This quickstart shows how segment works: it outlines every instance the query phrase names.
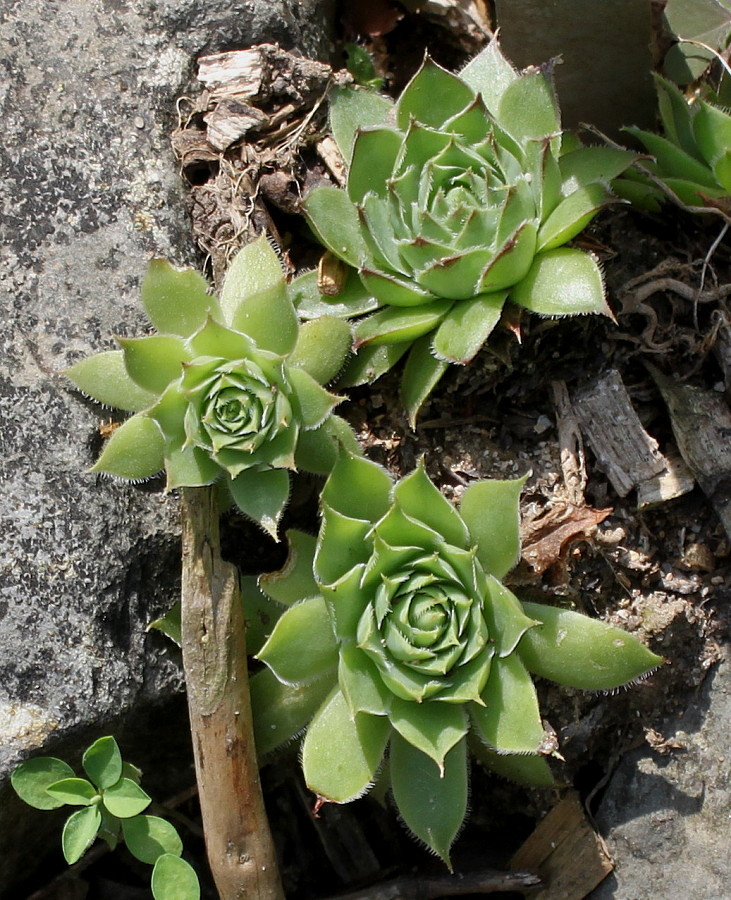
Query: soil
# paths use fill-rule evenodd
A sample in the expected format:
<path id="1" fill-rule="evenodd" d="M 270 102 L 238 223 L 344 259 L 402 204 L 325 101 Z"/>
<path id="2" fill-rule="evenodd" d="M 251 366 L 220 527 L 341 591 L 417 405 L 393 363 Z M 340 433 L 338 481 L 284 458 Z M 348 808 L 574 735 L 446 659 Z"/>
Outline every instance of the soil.
<path id="1" fill-rule="evenodd" d="M 575 785 L 591 809 L 622 753 L 644 741 L 663 751 L 662 719 L 685 709 L 719 654 L 720 643 L 728 637 L 730 540 L 708 496 L 698 487 L 651 508 L 639 509 L 635 491 L 620 497 L 589 447 L 578 464 L 586 484 L 578 499 L 560 450 L 554 384 L 564 384 L 571 398 L 609 369 L 618 372 L 642 424 L 666 455 L 676 444 L 668 408 L 646 364 L 651 363 L 673 379 L 726 397 L 728 373 L 719 361 L 719 337 L 730 321 L 723 295 L 701 304 L 662 286 L 638 303 L 635 284 L 672 278 L 696 292 L 731 282 L 729 242 L 723 242 L 707 258 L 721 227 L 718 219 L 694 217 L 669 205 L 657 216 L 618 205 L 601 214 L 578 241 L 601 259 L 615 322 L 596 316 L 560 321 L 517 316 L 468 367 L 451 367 L 423 409 L 415 432 L 410 429 L 398 400 L 398 370 L 368 388 L 352 389 L 340 410 L 354 427 L 367 455 L 401 477 L 425 454 L 429 474 L 449 499 L 457 499 L 465 486 L 480 478 L 529 476 L 521 500 L 527 546 L 535 549 L 505 581 L 524 599 L 546 598 L 634 631 L 667 661 L 651 677 L 616 694 L 591 694 L 539 683 L 541 709 L 557 736 L 556 773 L 562 782 Z M 316 819 L 311 814 L 313 801 L 300 780 L 296 747 L 264 768 L 263 783 L 288 898 L 314 900 L 413 871 L 442 873 L 441 865 L 407 836 L 391 808 L 369 797 L 345 807 L 325 807 Z M 316 263 L 319 250 L 303 241 L 303 227 L 295 213 L 298 196 L 313 182 L 331 177 L 314 147 L 325 118 L 309 99 L 291 113 L 295 126 L 308 119 L 302 141 L 275 144 L 263 133 L 218 155 L 193 154 L 182 162 L 190 186 L 195 236 L 216 274 L 248 228 L 267 223 L 293 272 Z M 456 869 L 505 865 L 540 817 L 557 802 L 558 791 L 532 791 L 510 784 L 474 767 L 469 821 L 455 848 Z M 395 94 L 420 62 L 426 45 L 441 63 L 456 66 L 476 48 L 445 40 L 443 29 L 402 25 L 385 37 L 373 38 L 369 45 Z M 89 869 L 89 898 L 147 898 L 146 873 L 123 851 L 102 869 Z M 271 570 L 281 562 L 283 550 L 241 519 L 230 518 L 226 534 L 228 550 L 250 573 Z M 316 530 L 316 485 L 305 476 L 297 482 L 285 525 Z M 188 109 L 182 128 L 203 133 L 203 105 Z M 202 842 L 193 836 L 185 845 L 203 870 Z M 196 820 L 193 799 L 179 809 Z M 232 189 L 244 181 L 249 192 Z M 203 896 L 216 896 L 208 883 Z"/>

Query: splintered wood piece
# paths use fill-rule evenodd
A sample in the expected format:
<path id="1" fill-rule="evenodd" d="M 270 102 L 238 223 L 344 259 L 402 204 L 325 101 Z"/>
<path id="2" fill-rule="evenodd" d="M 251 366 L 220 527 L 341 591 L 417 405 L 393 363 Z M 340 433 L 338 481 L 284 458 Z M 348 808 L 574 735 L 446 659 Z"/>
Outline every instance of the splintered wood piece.
<path id="1" fill-rule="evenodd" d="M 583 444 L 579 424 L 571 403 L 567 387 L 565 381 L 555 381 L 551 383 L 556 413 L 561 465 L 564 482 L 569 501 L 576 506 L 583 506 L 587 478 Z"/>
<path id="2" fill-rule="evenodd" d="M 366 889 L 338 896 L 330 900 L 424 900 L 469 894 L 484 894 L 517 891 L 522 892 L 540 887 L 543 883 L 540 877 L 530 872 L 519 871 L 505 872 L 490 869 L 476 872 L 432 877 L 404 877 L 373 885 Z"/>
<path id="3" fill-rule="evenodd" d="M 593 829 L 576 794 L 572 791 L 548 813 L 512 858 L 510 864 L 512 868 L 538 871 L 542 875 L 547 886 L 531 896 L 531 900 L 583 900 L 613 869 L 613 863 L 601 839 Z"/>
<path id="4" fill-rule="evenodd" d="M 210 145 L 223 152 L 232 144 L 243 137 L 249 130 L 260 130 L 269 123 L 269 116 L 260 110 L 238 100 L 227 98 L 221 100 L 213 111 L 203 117 L 207 125 L 207 138 Z"/>
<path id="5" fill-rule="evenodd" d="M 675 498 L 693 487 L 691 480 L 679 474 L 677 464 L 669 462 L 658 449 L 658 444 L 643 428 L 618 371 L 611 369 L 587 386 L 575 392 L 572 398 L 573 406 L 587 440 L 598 461 L 599 466 L 605 473 L 620 497 L 625 497 L 633 488 L 638 488 L 638 503 L 639 507 Z"/>
<path id="6" fill-rule="evenodd" d="M 673 432 L 682 456 L 704 492 L 709 498 L 720 519 L 727 534 L 731 539 L 731 421 L 731 411 L 725 399 L 717 393 L 694 386 L 680 383 L 667 377 L 654 367 L 647 365 L 658 386 L 669 411 Z"/>

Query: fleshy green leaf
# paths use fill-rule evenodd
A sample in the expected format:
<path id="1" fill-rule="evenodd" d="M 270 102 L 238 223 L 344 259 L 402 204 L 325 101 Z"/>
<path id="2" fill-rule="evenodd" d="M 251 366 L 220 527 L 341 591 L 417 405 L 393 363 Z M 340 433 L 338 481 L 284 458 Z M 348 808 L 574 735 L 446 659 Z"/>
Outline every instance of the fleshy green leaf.
<path id="1" fill-rule="evenodd" d="M 469 486 L 462 496 L 460 503 L 460 513 L 470 532 L 471 537 L 477 547 L 477 558 L 487 573 L 501 579 L 517 564 L 520 552 L 520 527 L 519 497 L 526 480 L 526 476 L 516 480 L 485 480 Z"/>
<path id="2" fill-rule="evenodd" d="M 225 324 L 232 324 L 242 303 L 249 297 L 278 288 L 283 281 L 283 272 L 278 256 L 268 242 L 266 235 L 262 235 L 240 249 L 232 261 L 226 273 L 220 296 L 220 304 Z"/>
<path id="3" fill-rule="evenodd" d="M 540 604 L 524 602 L 523 606 L 527 615 L 540 624 L 525 633 L 518 646 L 518 653 L 530 672 L 561 684 L 588 690 L 609 690 L 641 677 L 662 663 L 662 658 L 651 652 L 636 638 L 620 629 L 578 613 Z"/>
<path id="4" fill-rule="evenodd" d="M 84 770 L 88 776 L 98 788 L 105 789 L 110 787 L 122 778 L 122 759 L 116 740 L 111 735 L 96 740 L 86 751 L 83 756 L 82 763 Z"/>
<path id="5" fill-rule="evenodd" d="M 350 268 L 344 286 L 339 294 L 332 296 L 325 296 L 321 294 L 318 284 L 318 272 L 314 270 L 300 275 L 287 285 L 287 289 L 300 319 L 307 320 L 333 316 L 340 318 L 348 318 L 377 310 L 380 304 L 366 289 L 356 271 Z"/>
<path id="6" fill-rule="evenodd" d="M 338 662 L 337 644 L 325 601 L 320 595 L 303 601 L 286 610 L 275 625 L 271 635 L 256 657 L 270 667 L 280 681 L 289 684 L 305 683 L 319 679 L 335 668 Z"/>
<path id="7" fill-rule="evenodd" d="M 182 842 L 174 826 L 160 817 L 148 815 L 138 815 L 127 819 L 122 819 L 122 830 L 127 847 L 134 857 L 145 863 L 154 864 L 160 856 L 166 853 L 178 857 L 182 852 Z"/>
<path id="8" fill-rule="evenodd" d="M 393 794 L 401 816 L 410 830 L 440 856 L 451 869 L 450 848 L 462 825 L 467 811 L 468 785 L 466 743 L 463 739 L 450 751 L 445 760 L 443 771 L 429 758 L 396 733 L 392 738 L 390 750 L 390 771 Z"/>
<path id="9" fill-rule="evenodd" d="M 567 196 L 581 186 L 596 182 L 607 185 L 622 174 L 638 157 L 637 153 L 615 148 L 602 146 L 590 146 L 577 149 L 563 154 L 558 161 L 563 183 L 562 194 Z"/>
<path id="10" fill-rule="evenodd" d="M 561 128 L 556 98 L 551 82 L 541 70 L 522 75 L 507 86 L 501 96 L 497 114 L 498 121 L 516 140 L 521 141 L 530 138 L 541 138 L 558 134 Z"/>
<path id="11" fill-rule="evenodd" d="M 338 416 L 330 415 L 320 428 L 300 432 L 295 453 L 295 461 L 297 469 L 324 475 L 329 474 L 336 461 L 341 446 L 353 453 L 360 454 L 360 449 L 356 438 L 347 422 Z"/>
<path id="12" fill-rule="evenodd" d="M 352 336 L 350 324 L 333 316 L 324 316 L 304 323 L 300 327 L 297 344 L 288 360 L 289 367 L 299 367 L 306 371 L 318 383 L 323 385 L 333 380 L 341 371 L 349 354 L 352 342 Z"/>
<path id="13" fill-rule="evenodd" d="M 194 869 L 184 860 L 176 855 L 164 854 L 157 859 L 153 869 L 151 881 L 151 888 L 154 900 L 200 900 L 200 888 L 197 876 Z"/>
<path id="14" fill-rule="evenodd" d="M 470 749 L 474 757 L 489 770 L 502 777 L 518 783 L 536 787 L 555 787 L 555 780 L 544 756 L 533 754 L 500 754 L 484 745 L 476 739 L 470 743 Z"/>
<path id="15" fill-rule="evenodd" d="M 409 343 L 380 345 L 370 345 L 361 347 L 356 355 L 351 359 L 337 383 L 339 387 L 351 387 L 373 382 L 392 368 L 409 349 Z"/>
<path id="16" fill-rule="evenodd" d="M 508 86 L 519 78 L 518 73 L 502 53 L 498 41 L 494 39 L 481 52 L 465 65 L 460 74 L 461 79 L 467 83 L 473 90 L 481 95 L 486 106 L 493 114 L 497 112 L 501 98 Z"/>
<path id="17" fill-rule="evenodd" d="M 165 461 L 167 476 L 166 490 L 171 490 L 181 487 L 190 487 L 205 486 L 211 484 L 221 476 L 221 469 L 203 449 L 189 446 L 185 448 L 167 450 Z"/>
<path id="18" fill-rule="evenodd" d="M 262 590 L 274 600 L 288 606 L 307 598 L 316 596 L 319 592 L 313 573 L 314 558 L 316 543 L 315 537 L 296 530 L 289 530 L 287 534 L 289 549 L 287 560 L 281 570 L 260 576 L 259 583 Z"/>
<path id="19" fill-rule="evenodd" d="M 676 85 L 654 72 L 653 75 L 658 95 L 659 110 L 666 136 L 689 154 L 702 162 L 702 157 L 694 136 L 692 118 L 690 108 L 683 94 Z"/>
<path id="20" fill-rule="evenodd" d="M 391 730 L 388 719 L 361 713 L 353 717 L 347 702 L 339 688 L 332 694 L 315 715 L 308 729 L 303 746 L 302 763 L 307 786 L 318 795 L 333 802 L 344 803 L 353 800 L 367 791 L 381 762 Z"/>
<path id="21" fill-rule="evenodd" d="M 545 736 L 533 679 L 516 653 L 503 658 L 493 660 L 489 678 L 481 697 L 485 705 L 471 704 L 470 714 L 479 735 L 491 747 L 503 753 L 537 753 Z"/>
<path id="22" fill-rule="evenodd" d="M 408 309 L 423 307 L 436 299 L 432 293 L 415 282 L 400 278 L 395 275 L 363 268 L 360 272 L 360 277 L 366 289 L 374 295 L 381 303 L 396 307 L 404 307 Z M 419 310 L 413 309 L 415 313 Z"/>
<path id="23" fill-rule="evenodd" d="M 346 162 L 350 161 L 354 139 L 358 129 L 382 125 L 386 120 L 394 104 L 390 99 L 371 90 L 356 86 L 335 87 L 330 96 L 330 125 L 333 136 Z"/>
<path id="24" fill-rule="evenodd" d="M 98 807 L 95 805 L 86 807 L 71 814 L 64 826 L 62 834 L 62 845 L 64 857 L 67 863 L 71 865 L 78 861 L 95 840 L 102 823 L 102 817 Z"/>
<path id="25" fill-rule="evenodd" d="M 331 584 L 337 581 L 352 568 L 368 558 L 368 548 L 366 538 L 372 526 L 371 521 L 346 517 L 324 503 L 322 503 L 322 520 L 315 559 L 315 576 L 318 583 Z"/>
<path id="26" fill-rule="evenodd" d="M 230 481 L 230 489 L 237 507 L 256 522 L 273 538 L 277 540 L 278 525 L 289 498 L 290 486 L 289 472 L 285 469 L 271 469 L 261 470 L 249 468 Z"/>
<path id="27" fill-rule="evenodd" d="M 217 300 L 208 291 L 208 284 L 201 274 L 191 268 L 177 269 L 166 260 L 158 258 L 151 260 L 142 282 L 141 291 L 141 298 L 146 311 L 154 327 L 160 333 L 175 334 L 188 337 L 204 324 L 209 314 L 215 315 L 219 312 Z"/>
<path id="28" fill-rule="evenodd" d="M 600 269 L 593 257 L 581 250 L 570 248 L 560 248 L 540 253 L 535 259 L 526 277 L 510 291 L 510 300 L 540 315 L 553 316 L 573 315 L 587 313 L 601 313 L 612 317 L 605 299 L 603 282 Z"/>
<path id="29" fill-rule="evenodd" d="M 146 479 L 160 472 L 164 466 L 164 440 L 160 429 L 155 421 L 146 415 L 135 414 L 113 432 L 112 436 L 105 445 L 99 458 L 90 471 L 101 472 L 132 480 Z"/>
<path id="30" fill-rule="evenodd" d="M 181 377 L 183 363 L 191 360 L 190 352 L 179 337 L 160 335 L 153 335 L 148 337 L 134 338 L 118 338 L 118 342 L 123 349 L 125 366 L 130 377 L 143 389 L 157 395 L 161 394 L 170 383 Z"/>
<path id="31" fill-rule="evenodd" d="M 260 760 L 268 753 L 290 740 L 302 731 L 317 710 L 331 693 L 336 683 L 335 672 L 325 678 L 302 685 L 286 685 L 279 681 L 270 669 L 264 668 L 251 677 L 249 683 L 251 694 L 255 741 L 258 756 Z"/>
<path id="32" fill-rule="evenodd" d="M 122 819 L 131 817 L 139 814 L 150 804 L 151 798 L 133 780 L 123 777 L 115 784 L 105 790 L 103 794 L 104 805 L 111 814 Z"/>
<path id="33" fill-rule="evenodd" d="M 401 399 L 407 413 L 411 429 L 416 429 L 416 419 L 422 406 L 448 367 L 448 363 L 436 357 L 432 351 L 432 336 L 428 334 L 415 342 L 412 346 L 403 372 L 400 391 Z M 361 352 L 367 352 L 372 348 L 366 347 Z M 407 345 L 394 345 L 398 347 Z"/>
<path id="34" fill-rule="evenodd" d="M 58 808 L 65 803 L 51 796 L 45 791 L 47 787 L 65 778 L 74 777 L 74 770 L 62 760 L 50 757 L 36 757 L 20 764 L 11 774 L 11 785 L 22 801 L 36 809 L 49 810 Z"/>
<path id="35" fill-rule="evenodd" d="M 322 491 L 321 500 L 342 515 L 357 519 L 365 519 L 374 522 L 381 518 L 389 509 L 393 481 L 385 469 L 376 463 L 346 451 L 342 451 Z"/>
<path id="36" fill-rule="evenodd" d="M 283 612 L 282 606 L 274 601 L 259 588 L 256 576 L 243 576 L 240 581 L 245 620 L 245 631 L 246 651 L 248 655 L 254 655 L 258 653 L 268 638 L 276 622 Z"/>
<path id="37" fill-rule="evenodd" d="M 483 345 L 500 320 L 503 306 L 507 295 L 507 291 L 477 296 L 471 299 L 459 302 L 447 313 L 437 330 L 432 343 L 434 352 L 439 359 L 462 364 L 469 362 Z"/>
<path id="38" fill-rule="evenodd" d="M 396 120 L 400 129 L 406 131 L 412 119 L 424 124 L 438 129 L 450 118 L 458 113 L 474 101 L 475 96 L 472 90 L 463 80 L 442 68 L 428 57 L 419 70 L 402 92 L 396 106 Z"/>
<path id="39" fill-rule="evenodd" d="M 711 164 L 731 147 L 731 116 L 717 107 L 705 101 L 700 101 L 697 111 L 693 120 L 694 133 L 698 147 L 707 163 Z"/>
<path id="40" fill-rule="evenodd" d="M 361 321 L 355 326 L 355 344 L 357 348 L 366 344 L 410 342 L 432 331 L 442 320 L 453 305 L 453 300 L 437 300 L 412 308 L 388 307 Z"/>
<path id="41" fill-rule="evenodd" d="M 337 404 L 341 402 L 342 398 L 329 392 L 324 388 L 304 369 L 293 368 L 287 373 L 293 390 L 293 399 L 296 405 L 297 417 L 303 428 L 308 429 L 319 427 Z"/>
<path id="42" fill-rule="evenodd" d="M 467 550 L 469 539 L 469 533 L 459 514 L 454 507 L 441 493 L 426 475 L 423 458 L 415 470 L 398 482 L 394 491 L 394 498 L 401 506 L 406 514 L 425 524 L 441 535 L 447 542 Z"/>
<path id="43" fill-rule="evenodd" d="M 604 185 L 597 182 L 582 186 L 562 200 L 543 223 L 538 233 L 537 251 L 550 250 L 562 246 L 582 231 L 602 207 L 616 200 Z"/>
<path id="44" fill-rule="evenodd" d="M 258 293 L 248 295 L 240 301 L 232 317 L 232 327 L 248 335 L 259 347 L 279 355 L 287 355 L 293 350 L 297 342 L 298 330 L 297 316 L 282 277 L 277 284 Z"/>
<path id="45" fill-rule="evenodd" d="M 641 140 L 647 149 L 657 160 L 659 172 L 662 177 L 674 177 L 698 183 L 715 190 L 718 185 L 709 168 L 706 164 L 700 162 L 668 139 L 656 134 L 636 128 L 625 128 L 624 130 Z"/>
<path id="46" fill-rule="evenodd" d="M 360 204 L 368 193 L 382 197 L 386 195 L 388 181 L 393 176 L 395 165 L 404 136 L 392 128 L 378 128 L 357 131 L 347 183 L 348 196 L 354 203 Z"/>
<path id="47" fill-rule="evenodd" d="M 536 621 L 528 615 L 520 601 L 502 584 L 492 576 L 487 577 L 484 611 L 490 637 L 496 643 L 498 658 L 505 658 L 512 653 L 525 633 L 536 626 Z"/>
<path id="48" fill-rule="evenodd" d="M 58 781 L 50 785 L 46 789 L 49 795 L 60 801 L 59 805 L 64 804 L 76 806 L 89 806 L 98 794 L 93 785 L 84 778 L 69 777 Z"/>
<path id="49" fill-rule="evenodd" d="M 83 393 L 106 405 L 131 412 L 138 412 L 146 409 L 153 405 L 157 398 L 156 394 L 146 391 L 130 378 L 124 363 L 124 355 L 121 350 L 103 352 L 78 362 L 64 373 Z"/>
<path id="50" fill-rule="evenodd" d="M 324 186 L 312 191 L 303 202 L 303 208 L 313 229 L 319 240 L 337 256 L 355 268 L 359 267 L 370 257 L 361 231 L 357 210 L 344 191 L 336 187 Z"/>
<path id="51" fill-rule="evenodd" d="M 436 701 L 419 703 L 394 697 L 391 705 L 390 720 L 397 732 L 407 741 L 434 761 L 440 771 L 443 771 L 445 758 L 451 749 L 458 744 L 467 732 L 469 726 L 463 704 L 441 703 Z"/>
<path id="52" fill-rule="evenodd" d="M 392 696 L 384 684 L 375 665 L 362 650 L 351 643 L 340 647 L 338 678 L 340 686 L 353 714 L 364 712 L 376 715 L 386 715 L 390 707 Z"/>

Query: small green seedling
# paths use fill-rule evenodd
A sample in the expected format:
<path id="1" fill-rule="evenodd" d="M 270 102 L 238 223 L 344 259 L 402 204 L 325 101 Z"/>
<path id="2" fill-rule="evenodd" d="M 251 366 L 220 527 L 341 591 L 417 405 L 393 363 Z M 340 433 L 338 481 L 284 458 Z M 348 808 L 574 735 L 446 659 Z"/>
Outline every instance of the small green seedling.
<path id="1" fill-rule="evenodd" d="M 640 206 L 658 212 L 662 204 L 671 198 L 677 198 L 685 207 L 715 209 L 731 215 L 731 116 L 719 107 L 703 99 L 689 103 L 681 91 L 671 82 L 659 75 L 655 76 L 664 136 L 632 127 L 624 129 L 641 141 L 653 157 L 653 161 L 642 161 L 641 166 L 654 176 L 654 182 L 641 172 L 630 172 L 613 182 L 615 191 Z"/>
<path id="2" fill-rule="evenodd" d="M 168 489 L 219 484 L 225 496 L 274 537 L 289 494 L 289 470 L 297 469 L 324 474 L 334 465 L 338 445 L 358 446 L 347 424 L 331 412 L 341 399 L 322 387 L 339 373 L 351 344 L 350 328 L 343 320 L 329 316 L 300 327 L 276 253 L 263 236 L 241 250 L 230 265 L 219 299 L 210 294 L 205 279 L 193 270 L 175 270 L 166 260 L 152 260 L 142 285 L 142 301 L 158 335 L 118 340 L 122 350 L 101 353 L 75 364 L 66 374 L 82 392 L 101 402 L 134 414 L 113 433 L 91 471 L 139 481 L 166 470 Z"/>
<path id="3" fill-rule="evenodd" d="M 377 73 L 372 58 L 364 48 L 354 43 L 347 43 L 344 48 L 347 55 L 346 67 L 357 84 L 377 90 L 381 88 L 384 80 Z"/>
<path id="4" fill-rule="evenodd" d="M 153 866 L 151 881 L 152 893 L 155 900 L 199 900 L 200 888 L 196 873 L 188 863 L 181 858 L 182 842 L 175 828 L 163 818 L 142 814 L 152 801 L 139 784 L 141 771 L 123 760 L 114 737 L 108 736 L 96 740 L 84 753 L 82 763 L 87 778 L 77 777 L 71 767 L 62 760 L 51 757 L 37 757 L 20 764 L 11 775 L 11 784 L 20 798 L 34 808 L 48 810 L 67 805 L 81 808 L 71 813 L 64 826 L 62 834 L 62 850 L 67 863 L 71 866 L 82 857 L 97 838 L 104 840 L 112 851 L 122 839 L 132 855 L 141 861 Z"/>
<path id="5" fill-rule="evenodd" d="M 413 423 L 419 408 L 450 363 L 469 363 L 499 323 L 506 299 L 540 315 L 555 316 L 608 312 L 599 265 L 590 254 L 567 245 L 604 206 L 616 199 L 608 186 L 637 156 L 627 151 L 603 147 L 583 147 L 562 132 L 551 76 L 535 67 L 518 74 L 493 41 L 457 75 L 450 73 L 428 58 L 396 102 L 356 85 L 337 89 L 331 99 L 331 131 L 349 167 L 346 190 L 323 186 L 312 191 L 303 204 L 309 223 L 324 247 L 358 273 L 359 287 L 350 280 L 341 294 L 323 298 L 315 305 L 318 312 L 328 303 L 348 316 L 373 313 L 358 320 L 353 333 L 356 356 L 341 383 L 352 385 L 374 380 L 408 352 L 401 395 Z M 308 273 L 293 283 L 307 296 L 315 276 Z"/>
<path id="6" fill-rule="evenodd" d="M 450 847 L 466 816 L 468 796 L 468 749 L 499 774 L 535 785 L 553 784 L 545 756 L 549 750 L 533 681 L 534 675 L 586 690 L 609 690 L 642 677 L 662 661 L 628 633 L 570 610 L 518 600 L 500 581 L 519 559 L 519 496 L 524 480 L 476 482 L 465 490 L 458 510 L 447 501 L 429 479 L 422 465 L 395 485 L 384 468 L 343 450 L 322 492 L 322 523 L 318 538 L 291 531 L 291 552 L 283 571 L 260 578 L 260 588 L 279 608 L 279 619 L 256 655 L 268 666 L 251 679 L 257 750 L 263 754 L 307 728 L 301 754 L 306 783 L 323 802 L 345 803 L 366 793 L 378 778 L 387 778 L 400 814 L 409 829 L 449 865 Z M 381 769 L 387 753 L 387 773 Z"/>

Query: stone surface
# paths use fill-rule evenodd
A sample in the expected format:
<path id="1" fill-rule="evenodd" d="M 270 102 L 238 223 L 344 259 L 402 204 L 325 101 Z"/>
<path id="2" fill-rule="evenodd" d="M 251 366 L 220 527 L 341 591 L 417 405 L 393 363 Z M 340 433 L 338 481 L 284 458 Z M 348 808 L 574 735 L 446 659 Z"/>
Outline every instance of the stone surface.
<path id="1" fill-rule="evenodd" d="M 175 100 L 189 85 L 198 55 L 274 40 L 325 59 L 330 51 L 324 24 L 332 12 L 333 0 L 237 2 L 204 0 L 6 0 L 0 13 L 2 140 L 0 148 L 0 289 L 3 295 L 0 337 L 0 781 L 31 751 L 72 757 L 84 743 L 115 728 L 127 741 L 128 757 L 153 771 L 172 723 L 168 714 L 150 717 L 150 707 L 180 693 L 181 679 L 177 654 L 159 634 L 146 635 L 145 625 L 174 602 L 179 586 L 179 546 L 176 499 L 163 495 L 160 481 L 129 487 L 84 473 L 102 444 L 97 428 L 108 412 L 73 391 L 60 372 L 78 358 L 113 347 L 112 334 L 138 334 L 146 325 L 137 299 L 140 279 L 150 255 L 165 255 L 182 264 L 194 260 L 182 187 L 167 137 L 176 121 Z M 22 873 L 28 832 L 43 840 L 49 817 L 18 806 L 6 786 L 0 794 L 0 896 L 8 898 Z M 180 701 L 172 701 L 174 721 L 184 730 Z"/>
<path id="2" fill-rule="evenodd" d="M 659 745 L 662 752 L 639 749 L 623 758 L 609 785 L 596 821 L 616 862 L 616 870 L 591 896 L 591 900 L 718 900 L 731 892 L 731 855 L 729 837 L 731 802 L 729 727 L 731 720 L 731 660 L 726 659 L 705 683 L 696 701 L 680 719 L 667 722 L 660 732 L 666 743 Z"/>

